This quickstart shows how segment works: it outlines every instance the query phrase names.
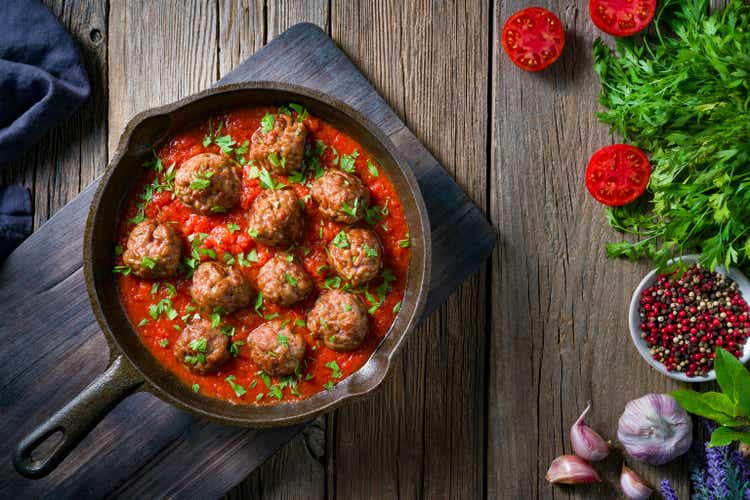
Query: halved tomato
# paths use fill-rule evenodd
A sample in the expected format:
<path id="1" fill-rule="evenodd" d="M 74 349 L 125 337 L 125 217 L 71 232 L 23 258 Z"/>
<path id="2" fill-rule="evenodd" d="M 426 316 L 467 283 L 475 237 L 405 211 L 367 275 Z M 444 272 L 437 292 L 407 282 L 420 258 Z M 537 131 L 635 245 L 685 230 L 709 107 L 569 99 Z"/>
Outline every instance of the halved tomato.
<path id="1" fill-rule="evenodd" d="M 525 70 L 534 72 L 543 70 L 557 60 L 561 54 L 564 46 L 564 29 L 558 17 L 553 13 L 546 9 L 538 7 L 529 7 L 513 14 L 506 22 L 502 30 L 501 39 L 503 47 L 514 64 Z"/>
<path id="2" fill-rule="evenodd" d="M 597 201 L 610 206 L 621 206 L 632 202 L 645 192 L 651 173 L 650 161 L 644 152 L 635 146 L 624 144 L 616 144 L 602 148 L 593 154 L 586 169 L 585 180 L 587 188 L 591 194 Z"/>
<path id="3" fill-rule="evenodd" d="M 608 34 L 621 37 L 632 35 L 645 29 L 653 19 L 656 10 L 657 0 L 589 0 L 589 7 L 592 20 L 597 27 Z"/>

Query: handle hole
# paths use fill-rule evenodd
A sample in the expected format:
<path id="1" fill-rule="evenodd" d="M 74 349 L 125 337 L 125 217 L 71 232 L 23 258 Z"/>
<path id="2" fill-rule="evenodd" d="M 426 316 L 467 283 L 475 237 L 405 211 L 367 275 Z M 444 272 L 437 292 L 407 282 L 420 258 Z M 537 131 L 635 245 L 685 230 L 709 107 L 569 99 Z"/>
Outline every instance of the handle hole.
<path id="1" fill-rule="evenodd" d="M 43 461 L 54 453 L 63 443 L 65 435 L 63 429 L 58 428 L 52 430 L 47 434 L 39 439 L 33 446 L 30 452 L 30 457 L 33 462 Z"/>

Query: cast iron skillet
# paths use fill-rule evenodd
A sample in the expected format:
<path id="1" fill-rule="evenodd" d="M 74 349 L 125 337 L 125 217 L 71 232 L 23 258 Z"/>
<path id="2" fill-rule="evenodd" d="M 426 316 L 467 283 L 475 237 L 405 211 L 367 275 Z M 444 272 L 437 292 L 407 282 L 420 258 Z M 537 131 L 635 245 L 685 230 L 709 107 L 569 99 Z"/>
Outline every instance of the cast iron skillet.
<path id="1" fill-rule="evenodd" d="M 393 357 L 406 335 L 419 319 L 428 292 L 430 261 L 430 231 L 425 206 L 414 175 L 398 154 L 393 143 L 365 117 L 344 103 L 313 90 L 287 84 L 263 82 L 231 85 L 212 89 L 171 104 L 138 114 L 126 127 L 112 161 L 101 180 L 90 209 L 85 232 L 83 261 L 88 292 L 95 315 L 110 347 L 110 363 L 108 369 L 71 401 L 22 440 L 15 450 L 13 461 L 18 473 L 31 478 L 40 478 L 51 472 L 105 415 L 124 398 L 137 391 L 148 391 L 176 407 L 218 423 L 247 427 L 283 426 L 311 419 L 347 401 L 367 394 L 381 384 L 388 372 Z M 116 228 L 121 205 L 142 172 L 141 165 L 158 145 L 187 125 L 204 120 L 213 113 L 245 106 L 280 104 L 297 102 L 355 139 L 376 159 L 399 193 L 412 238 L 411 261 L 401 310 L 384 339 L 364 366 L 332 389 L 300 401 L 263 406 L 237 405 L 197 394 L 156 361 L 140 341 L 120 302 L 112 273 Z M 63 435 L 55 446 L 40 459 L 31 453 L 52 436 L 59 433 Z"/>

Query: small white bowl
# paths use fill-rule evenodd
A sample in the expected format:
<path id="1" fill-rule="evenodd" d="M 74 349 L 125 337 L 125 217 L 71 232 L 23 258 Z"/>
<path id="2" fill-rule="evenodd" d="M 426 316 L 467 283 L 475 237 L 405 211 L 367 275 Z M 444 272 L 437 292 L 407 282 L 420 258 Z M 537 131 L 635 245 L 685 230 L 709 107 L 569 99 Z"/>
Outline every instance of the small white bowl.
<path id="1" fill-rule="evenodd" d="M 636 289 L 631 300 L 629 312 L 629 327 L 632 340 L 639 353 L 651 366 L 661 373 L 673 379 L 694 383 L 711 381 L 716 379 L 715 371 L 711 370 L 706 375 L 689 377 L 681 372 L 669 372 L 662 363 L 652 359 L 648 344 L 641 337 L 639 309 L 639 300 L 643 291 L 655 282 L 658 272 L 655 268 L 645 276 Z M 717 267 L 716 272 L 728 277 L 737 283 L 740 293 L 745 301 L 749 303 L 750 291 L 750 282 L 741 272 L 731 267 L 728 273 L 724 267 Z M 740 361 L 744 364 L 750 361 L 750 341 L 746 340 Z M 691 264 L 699 262 L 699 255 L 687 255 L 679 258 L 679 260 Z M 678 259 L 669 260 L 670 266 L 673 261 Z"/>

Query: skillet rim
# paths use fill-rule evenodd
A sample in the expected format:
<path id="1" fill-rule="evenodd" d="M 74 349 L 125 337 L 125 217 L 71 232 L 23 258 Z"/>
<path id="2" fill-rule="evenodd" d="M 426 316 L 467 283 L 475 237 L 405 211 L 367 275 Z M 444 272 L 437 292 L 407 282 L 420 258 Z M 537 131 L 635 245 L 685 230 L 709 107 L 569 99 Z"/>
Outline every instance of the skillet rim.
<path id="1" fill-rule="evenodd" d="M 408 334 L 412 332 L 421 318 L 429 289 L 431 266 L 431 251 L 430 224 L 425 203 L 414 173 L 389 137 L 367 117 L 344 102 L 321 91 L 294 84 L 266 81 L 226 84 L 208 89 L 168 104 L 152 108 L 139 113 L 130 120 L 120 137 L 118 145 L 105 171 L 100 178 L 88 212 L 83 243 L 83 265 L 87 290 L 92 308 L 98 323 L 110 347 L 110 363 L 120 355 L 137 371 L 144 381 L 141 390 L 150 392 L 171 405 L 198 416 L 215 422 L 237 426 L 258 428 L 282 426 L 308 421 L 349 402 L 364 398 L 379 388 L 390 373 L 394 358 Z M 148 376 L 138 362 L 118 340 L 118 335 L 110 326 L 95 283 L 93 266 L 94 228 L 105 190 L 129 148 L 131 137 L 138 126 L 147 120 L 162 115 L 168 115 L 204 99 L 221 94 L 255 90 L 292 93 L 336 109 L 358 125 L 385 150 L 405 179 L 409 194 L 416 208 L 416 217 L 421 227 L 419 237 L 423 251 L 418 277 L 413 284 L 407 282 L 406 293 L 416 292 L 415 306 L 400 331 L 389 330 L 384 340 L 392 337 L 393 344 L 385 348 L 382 340 L 362 368 L 373 362 L 384 361 L 384 365 L 366 378 L 375 380 L 374 385 L 358 392 L 350 391 L 334 394 L 320 404 L 306 411 L 294 411 L 299 405 L 290 402 L 282 407 L 287 411 L 283 416 L 270 418 L 236 417 L 213 411 L 188 403 Z M 336 385 L 347 389 L 351 379 L 360 369 Z M 414 230 L 410 227 L 411 237 L 415 238 Z"/>

